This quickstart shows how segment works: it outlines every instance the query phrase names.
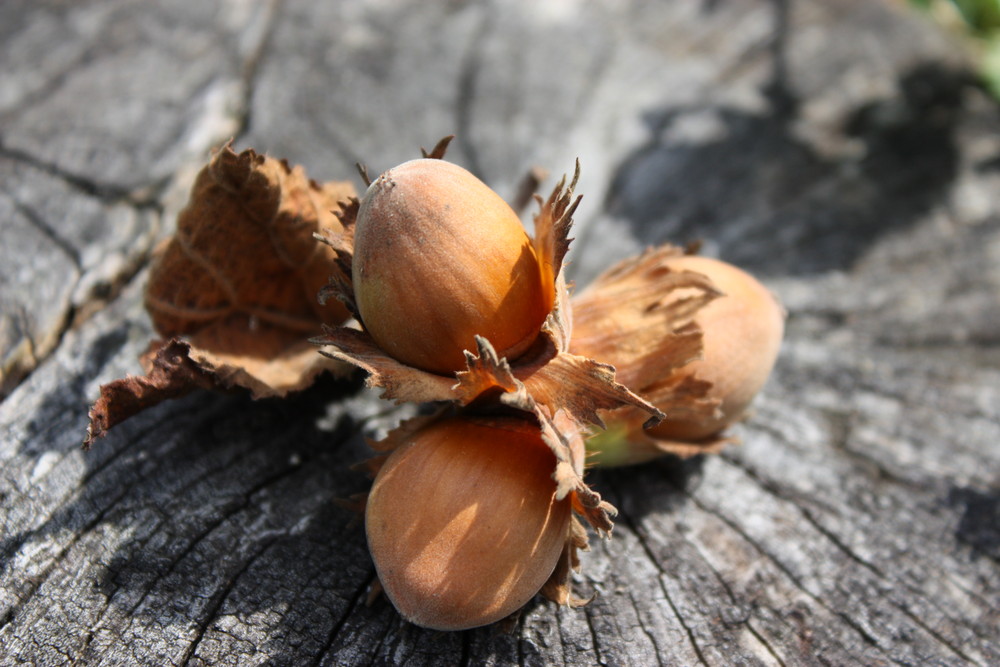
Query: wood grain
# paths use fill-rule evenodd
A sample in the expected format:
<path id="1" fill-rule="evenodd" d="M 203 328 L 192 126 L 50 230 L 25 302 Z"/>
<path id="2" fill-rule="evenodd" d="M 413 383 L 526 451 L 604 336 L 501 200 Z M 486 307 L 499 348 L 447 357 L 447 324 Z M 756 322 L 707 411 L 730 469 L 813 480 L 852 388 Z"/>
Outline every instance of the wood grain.
<path id="1" fill-rule="evenodd" d="M 240 2 L 147 4 L 94 0 L 79 3 L 9 2 L 0 7 L 0 300 L 4 398 L 0 406 L 0 664 L 638 665 L 997 664 L 1000 659 L 1000 123 L 996 104 L 975 85 L 957 42 L 896 1 L 784 0 L 677 2 Z M 403 414 L 349 382 L 329 380 L 288 400 L 253 401 L 242 395 L 194 394 L 126 421 L 89 453 L 79 449 L 98 384 L 139 370 L 136 359 L 152 332 L 140 303 L 148 250 L 173 226 L 173 213 L 210 148 L 228 139 L 304 165 L 317 180 L 350 178 L 357 160 L 377 173 L 453 132 L 460 135 L 449 155 L 511 198 L 525 170 L 539 164 L 557 174 L 583 163 L 571 274 L 583 284 L 609 263 L 651 242 L 704 240 L 705 251 L 750 269 L 780 296 L 789 312 L 786 344 L 751 419 L 736 430 L 745 443 L 716 457 L 591 473 L 590 482 L 622 511 L 613 538 L 586 554 L 576 591 L 595 600 L 577 611 L 534 600 L 507 635 L 494 628 L 438 634 L 403 623 L 385 600 L 364 604 L 374 576 L 360 523 L 334 500 L 365 489 L 365 476 L 348 468 L 368 454 L 363 438 L 384 432 Z"/>

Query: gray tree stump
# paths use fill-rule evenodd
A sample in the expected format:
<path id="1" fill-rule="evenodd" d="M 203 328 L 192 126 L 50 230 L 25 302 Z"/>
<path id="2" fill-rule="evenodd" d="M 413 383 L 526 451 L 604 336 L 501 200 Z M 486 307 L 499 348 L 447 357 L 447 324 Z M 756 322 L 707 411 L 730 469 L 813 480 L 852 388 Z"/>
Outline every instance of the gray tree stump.
<path id="1" fill-rule="evenodd" d="M 0 664 L 405 664 L 646 665 L 665 664 L 1000 664 L 1000 120 L 995 104 L 972 82 L 959 45 L 898 2 L 866 0 L 631 2 L 231 2 L 92 0 L 84 2 L 5 2 L 0 7 L 0 346 L 4 371 L 0 409 Z M 575 588 L 595 600 L 578 611 L 535 600 L 508 634 L 491 627 L 459 633 L 431 633 L 403 623 L 386 600 L 364 604 L 374 577 L 361 525 L 333 500 L 365 489 L 368 480 L 347 467 L 367 456 L 363 438 L 388 429 L 400 413 L 351 382 L 329 381 L 282 401 L 199 393 L 157 407 L 119 426 L 90 452 L 81 451 L 88 405 L 100 384 L 139 370 L 136 359 L 153 333 L 141 306 L 144 262 L 154 242 L 170 232 L 194 173 L 224 139 L 302 164 L 319 180 L 350 178 L 359 159 L 377 173 L 451 132 L 460 135 L 450 154 L 508 197 L 532 164 L 565 172 L 579 156 L 584 172 L 571 271 L 578 284 L 645 244 L 704 239 L 706 252 L 749 268 L 779 294 L 789 311 L 787 339 L 777 368 L 735 446 L 721 456 L 594 473 L 589 481 L 621 511 L 612 541 L 595 541 Z"/>

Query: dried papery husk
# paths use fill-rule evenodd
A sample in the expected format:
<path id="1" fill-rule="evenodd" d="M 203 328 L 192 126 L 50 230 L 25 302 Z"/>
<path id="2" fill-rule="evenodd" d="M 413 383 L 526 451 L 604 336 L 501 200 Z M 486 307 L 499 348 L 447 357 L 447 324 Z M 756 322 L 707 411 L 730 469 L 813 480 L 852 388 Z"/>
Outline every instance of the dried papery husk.
<path id="1" fill-rule="evenodd" d="M 578 164 L 573 179 L 561 179 L 547 199 L 537 198 L 540 209 L 534 220 L 535 234 L 532 245 L 551 305 L 533 345 L 513 359 L 497 352 L 491 341 L 478 334 L 465 354 L 465 366 L 452 376 L 429 372 L 405 363 L 382 348 L 367 331 L 346 327 L 325 327 L 323 335 L 313 339 L 325 355 L 356 365 L 368 373 L 368 385 L 383 388 L 383 397 L 397 401 L 452 401 L 465 406 L 487 395 L 512 394 L 501 399 L 508 405 L 529 405 L 526 409 L 534 413 L 536 404 L 544 404 L 551 415 L 564 410 L 579 423 L 601 425 L 598 410 L 631 405 L 645 411 L 655 419 L 662 416 L 658 410 L 615 379 L 613 367 L 567 352 L 572 324 L 568 294 L 561 269 L 570 241 L 568 236 L 579 197 L 573 197 L 579 176 Z M 356 223 L 353 219 L 358 207 L 345 207 L 342 217 L 344 231 L 340 233 L 321 233 L 319 237 L 334 249 L 343 268 L 350 266 L 354 277 Z M 324 297 L 336 296 L 349 305 L 354 303 L 355 287 L 351 281 L 337 278 L 324 292 Z M 526 402 L 521 396 L 525 394 L 539 399 Z M 413 289 L 433 289 L 433 286 L 414 285 Z"/>
<path id="2" fill-rule="evenodd" d="M 496 622 L 516 611 L 541 590 L 564 561 L 568 543 L 578 544 L 578 531 L 572 527 L 572 498 L 558 498 L 552 474 L 557 462 L 535 422 L 520 418 L 459 416 L 417 421 L 390 436 L 392 452 L 380 468 L 366 504 L 366 529 L 370 548 L 384 592 L 404 617 L 420 626 L 443 630 L 460 630 Z"/>
<path id="3" fill-rule="evenodd" d="M 722 431 L 740 417 L 766 378 L 775 359 L 781 336 L 782 311 L 768 291 L 748 274 L 718 260 L 692 255 L 672 246 L 663 246 L 613 267 L 573 301 L 577 316 L 571 349 L 614 363 L 619 377 L 668 416 L 654 428 L 643 428 L 643 414 L 628 409 L 605 415 L 608 429 L 589 438 L 589 464 L 604 466 L 638 463 L 669 453 L 684 457 L 704 453 L 714 453 L 733 440 Z"/>
<path id="4" fill-rule="evenodd" d="M 697 272 L 708 277 L 724 295 L 696 312 L 695 321 L 704 331 L 702 356 L 678 371 L 676 375 L 694 377 L 711 384 L 710 395 L 720 402 L 718 411 L 710 418 L 679 414 L 665 421 L 649 431 L 654 437 L 690 441 L 697 441 L 713 437 L 724 428 L 742 418 L 754 397 L 764 385 L 777 359 L 784 328 L 785 312 L 773 294 L 750 274 L 735 266 L 713 258 L 697 256 L 685 256 L 670 260 L 669 264 L 676 270 Z"/>
<path id="5" fill-rule="evenodd" d="M 197 176 L 187 204 L 178 217 L 176 235 L 162 243 L 155 252 L 145 299 L 155 330 L 165 339 L 154 342 L 142 360 L 147 376 L 123 378 L 103 387 L 101 397 L 93 406 L 87 443 L 103 435 L 110 427 L 144 408 L 199 387 L 247 389 L 254 397 L 282 396 L 310 385 L 326 370 L 344 371 L 344 366 L 318 356 L 307 338 L 320 332 L 322 325 L 343 322 L 349 313 L 340 303 L 317 304 L 316 293 L 338 270 L 335 251 L 314 239 L 315 231 L 340 227 L 335 212 L 355 191 L 349 182 L 316 183 L 307 177 L 303 168 L 247 150 L 237 153 L 228 145 L 219 150 Z"/>
<path id="6" fill-rule="evenodd" d="M 297 341 L 318 330 L 321 323 L 342 323 L 348 313 L 340 303 L 318 304 L 316 294 L 335 270 L 335 252 L 312 237 L 318 229 L 340 227 L 336 214 L 341 202 L 355 194 L 349 182 L 317 183 L 308 179 L 303 168 L 248 150 L 236 154 L 228 144 L 217 152 L 195 180 L 187 206 L 179 214 L 176 233 L 156 255 L 146 292 L 146 305 L 157 332 L 164 337 L 193 336 L 211 326 L 222 326 L 231 321 L 233 329 L 268 328 Z"/>

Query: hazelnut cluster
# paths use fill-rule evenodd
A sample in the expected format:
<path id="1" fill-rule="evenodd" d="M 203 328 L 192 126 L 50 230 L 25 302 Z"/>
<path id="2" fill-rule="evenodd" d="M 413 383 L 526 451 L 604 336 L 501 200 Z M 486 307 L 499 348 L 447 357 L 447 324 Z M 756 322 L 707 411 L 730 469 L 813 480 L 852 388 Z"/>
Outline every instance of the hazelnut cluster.
<path id="1" fill-rule="evenodd" d="M 657 247 L 615 265 L 571 300 L 563 274 L 579 173 L 560 182 L 534 215 L 534 237 L 527 234 L 515 210 L 471 173 L 443 159 L 448 138 L 424 157 L 393 167 L 368 184 L 367 192 L 340 205 L 340 225 L 316 234 L 336 255 L 336 272 L 320 299 L 339 298 L 354 319 L 313 339 L 325 356 L 362 368 L 387 400 L 426 403 L 434 409 L 402 424 L 373 446 L 380 454 L 369 463 L 375 479 L 365 505 L 366 532 L 381 586 L 404 618 L 427 628 L 458 631 L 507 618 L 539 592 L 560 603 L 577 604 L 568 584 L 588 539 L 584 524 L 609 537 L 616 510 L 584 482 L 585 466 L 636 464 L 667 452 L 684 456 L 716 450 L 728 441 L 722 429 L 742 416 L 775 362 L 783 327 L 783 312 L 771 294 L 749 275 L 732 266 L 670 246 Z"/>
<path id="2" fill-rule="evenodd" d="M 609 537 L 616 510 L 584 482 L 586 467 L 636 464 L 666 453 L 684 456 L 717 451 L 729 440 L 723 429 L 740 418 L 770 372 L 782 336 L 783 312 L 770 293 L 749 275 L 733 266 L 665 244 L 612 266 L 572 299 L 563 276 L 579 170 L 539 203 L 530 237 L 514 209 L 468 171 L 443 160 L 449 137 L 428 154 L 383 172 L 359 199 L 348 182 L 313 182 L 302 168 L 247 150 L 237 154 L 227 144 L 200 173 L 177 223 L 177 233 L 155 252 L 145 303 L 158 336 L 141 360 L 146 373 L 106 383 L 91 410 L 86 447 L 124 420 L 151 406 L 197 389 L 248 390 L 254 397 L 283 396 L 311 385 L 320 373 L 359 366 L 387 399 L 428 405 L 420 416 L 404 422 L 373 446 L 379 454 L 368 462 L 375 479 L 364 506 L 368 542 L 383 590 L 405 618 L 428 628 L 455 630 L 489 624 L 513 614 L 537 593 L 563 604 L 581 604 L 571 593 L 569 580 L 589 542 L 584 524 Z"/>

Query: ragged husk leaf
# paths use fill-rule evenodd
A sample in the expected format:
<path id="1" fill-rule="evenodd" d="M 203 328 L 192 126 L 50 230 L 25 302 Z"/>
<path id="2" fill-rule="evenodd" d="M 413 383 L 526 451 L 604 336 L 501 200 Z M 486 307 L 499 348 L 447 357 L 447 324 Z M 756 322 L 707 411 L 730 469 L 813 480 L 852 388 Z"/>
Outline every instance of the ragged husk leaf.
<path id="1" fill-rule="evenodd" d="M 587 604 L 592 598 L 582 598 L 575 596 L 572 592 L 571 580 L 573 572 L 579 572 L 581 565 L 579 557 L 579 551 L 589 551 L 589 540 L 585 529 L 577 518 L 573 517 L 570 523 L 570 532 L 564 544 L 563 549 L 555 568 L 549 578 L 540 591 L 546 598 L 558 604 L 573 607 L 580 607 Z"/>
<path id="2" fill-rule="evenodd" d="M 576 318 L 571 351 L 613 362 L 620 378 L 668 416 L 659 427 L 643 429 L 643 415 L 631 408 L 605 414 L 608 429 L 592 436 L 588 442 L 589 463 L 600 467 L 644 462 L 668 452 L 682 457 L 718 452 L 724 445 L 735 441 L 721 432 L 737 416 L 761 384 L 773 360 L 781 329 L 775 338 L 773 320 L 780 319 L 777 308 L 763 308 L 761 313 L 743 311 L 747 296 L 726 296 L 712 277 L 736 273 L 741 281 L 753 281 L 748 275 L 719 261 L 693 256 L 676 247 L 662 245 L 612 267 L 573 300 Z M 733 391 L 722 384 L 734 373 L 723 358 L 717 372 L 708 373 L 703 361 L 707 335 L 711 335 L 713 344 L 725 337 L 734 354 L 767 357 L 753 367 L 754 384 L 739 393 L 740 405 L 731 407 L 726 402 Z M 724 320 L 711 323 L 706 334 L 699 323 L 711 313 L 720 313 Z M 755 280 L 752 295 L 766 306 L 770 298 Z M 763 327 L 764 331 L 742 340 L 736 330 L 754 332 Z M 763 347 L 755 341 L 759 336 L 768 341 Z M 726 290 L 732 289 L 741 283 L 730 283 Z"/>
<path id="3" fill-rule="evenodd" d="M 85 447 L 116 424 L 143 409 L 196 388 L 245 388 L 256 398 L 282 395 L 309 387 L 323 371 L 344 368 L 318 355 L 306 339 L 320 332 L 323 325 L 342 322 L 348 314 L 341 304 L 320 305 L 315 293 L 338 271 L 335 253 L 312 237 L 319 228 L 336 228 L 340 202 L 355 195 L 350 182 L 317 183 L 308 179 L 303 168 L 247 150 L 237 154 L 226 144 L 196 177 L 187 206 L 179 214 L 176 234 L 157 249 L 146 293 L 146 304 L 155 328 L 165 340 L 154 342 L 144 359 L 146 378 L 124 378 L 105 385 L 93 408 Z"/>
<path id="4" fill-rule="evenodd" d="M 708 304 L 696 313 L 695 322 L 703 331 L 701 358 L 674 373 L 672 381 L 676 384 L 688 376 L 710 384 L 709 396 L 720 403 L 716 414 L 708 418 L 678 413 L 649 432 L 655 438 L 702 442 L 715 437 L 724 429 L 745 417 L 749 406 L 766 381 L 777 359 L 783 334 L 785 313 L 775 296 L 752 275 L 733 265 L 717 259 L 692 254 L 668 260 L 673 270 L 697 272 L 707 277 L 724 295 Z"/>
<path id="5" fill-rule="evenodd" d="M 368 372 L 368 386 L 382 388 L 384 398 L 398 401 L 453 401 L 461 405 L 471 404 L 485 395 L 498 396 L 501 402 L 534 412 L 536 404 L 544 403 L 551 414 L 565 410 L 577 423 L 602 425 L 596 411 L 634 405 L 655 419 L 663 416 L 657 409 L 615 380 L 613 367 L 568 352 L 572 318 L 567 291 L 561 268 L 570 242 L 568 235 L 579 198 L 573 195 L 579 175 L 578 165 L 574 177 L 568 184 L 564 177 L 546 200 L 538 199 L 540 209 L 535 218 L 535 236 L 532 242 L 545 283 L 553 296 L 553 306 L 542 326 L 534 345 L 515 360 L 510 361 L 497 355 L 490 342 L 478 336 L 476 354 L 466 351 L 467 367 L 452 376 L 432 373 L 410 366 L 394 358 L 379 346 L 366 331 L 347 327 L 325 327 L 323 335 L 313 339 L 324 355 L 358 366 Z M 353 237 L 357 207 L 353 203 L 342 211 L 343 232 L 324 231 L 319 236 L 337 255 L 342 272 L 324 290 L 324 297 L 335 296 L 350 307 L 354 299 L 353 282 L 343 278 L 353 261 Z M 526 402 L 522 394 L 537 395 L 538 399 Z"/>

